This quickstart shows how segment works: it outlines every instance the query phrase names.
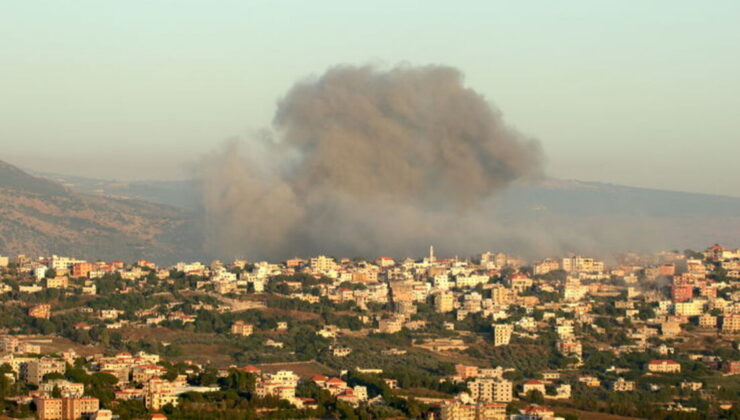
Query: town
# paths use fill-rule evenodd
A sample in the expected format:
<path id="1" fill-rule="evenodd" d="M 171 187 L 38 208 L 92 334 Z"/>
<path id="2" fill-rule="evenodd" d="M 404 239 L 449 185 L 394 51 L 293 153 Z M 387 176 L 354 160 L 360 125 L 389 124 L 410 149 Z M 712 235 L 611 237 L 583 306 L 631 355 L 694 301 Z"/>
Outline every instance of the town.
<path id="1" fill-rule="evenodd" d="M 300 257 L 278 263 L 246 260 L 179 263 L 165 268 L 151 261 L 88 261 L 62 256 L 31 258 L 21 255 L 0 257 L 0 371 L 1 415 L 46 420 L 102 419 L 415 418 L 450 420 L 513 420 L 662 418 L 681 419 L 740 419 L 740 250 L 714 245 L 703 251 L 668 251 L 647 255 L 625 254 L 611 262 L 572 254 L 530 262 L 504 253 L 486 252 L 471 258 L 440 258 L 431 247 L 424 259 Z"/>

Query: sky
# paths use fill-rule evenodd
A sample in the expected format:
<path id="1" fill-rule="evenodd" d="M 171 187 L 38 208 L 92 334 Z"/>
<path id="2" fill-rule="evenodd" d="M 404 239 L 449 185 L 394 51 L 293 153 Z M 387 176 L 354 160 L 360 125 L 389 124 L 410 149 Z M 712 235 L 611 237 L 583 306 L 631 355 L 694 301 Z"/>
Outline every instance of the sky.
<path id="1" fill-rule="evenodd" d="M 250 136 L 271 124 L 277 102 L 296 81 L 318 75 L 337 64 L 371 64 L 379 66 L 441 64 L 456 67 L 465 74 L 466 85 L 484 95 L 520 131 L 539 140 L 547 156 L 548 176 L 646 187 L 740 196 L 740 46 L 740 2 L 734 1 L 454 1 L 254 1 L 128 0 L 124 2 L 4 0 L 0 7 L 0 158 L 28 169 L 111 179 L 177 179 L 189 177 L 192 164 L 230 138 Z"/>

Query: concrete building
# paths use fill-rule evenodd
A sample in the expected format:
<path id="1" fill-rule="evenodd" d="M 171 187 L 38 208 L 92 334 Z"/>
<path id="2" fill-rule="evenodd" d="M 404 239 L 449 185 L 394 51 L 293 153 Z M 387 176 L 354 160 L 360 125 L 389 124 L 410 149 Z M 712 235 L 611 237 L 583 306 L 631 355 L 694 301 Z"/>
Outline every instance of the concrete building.
<path id="1" fill-rule="evenodd" d="M 514 327 L 510 324 L 493 324 L 493 340 L 494 346 L 508 345 L 510 342 Z"/>
<path id="2" fill-rule="evenodd" d="M 252 335 L 253 331 L 253 325 L 240 320 L 233 323 L 230 330 L 232 334 L 244 336 L 248 336 Z"/>
<path id="3" fill-rule="evenodd" d="M 330 258 L 322 255 L 317 257 L 310 259 L 310 266 L 312 271 L 317 272 L 327 272 L 336 269 L 336 264 L 333 258 Z"/>
<path id="4" fill-rule="evenodd" d="M 434 301 L 435 307 L 435 311 L 439 313 L 445 313 L 450 312 L 454 310 L 454 306 L 455 300 L 453 292 L 442 292 L 435 295 Z"/>
<path id="5" fill-rule="evenodd" d="M 468 383 L 468 389 L 470 390 L 471 396 L 475 401 L 484 402 L 511 402 L 513 399 L 513 383 L 507 380 L 494 378 L 476 378 L 476 379 Z"/>
<path id="6" fill-rule="evenodd" d="M 26 362 L 24 374 L 22 376 L 28 382 L 35 385 L 39 385 L 42 381 L 44 376 L 50 373 L 57 373 L 64 374 L 66 371 L 66 365 L 65 361 L 59 359 L 45 358 L 30 360 L 32 361 Z"/>
<path id="7" fill-rule="evenodd" d="M 85 398 L 34 398 L 37 411 L 37 418 L 40 420 L 76 420 L 86 416 L 91 416 L 98 412 L 99 408 L 99 400 L 96 398 L 87 397 Z"/>
<path id="8" fill-rule="evenodd" d="M 446 401 L 440 408 L 440 420 L 502 420 L 506 419 L 506 404 L 485 403 L 473 404 L 465 404 L 459 401 Z"/>
<path id="9" fill-rule="evenodd" d="M 722 326 L 722 331 L 726 333 L 734 333 L 740 331 L 740 313 L 735 313 L 733 314 L 728 314 L 723 317 Z"/>
<path id="10" fill-rule="evenodd" d="M 681 371 L 681 365 L 673 360 L 652 360 L 647 364 L 647 368 L 650 372 L 663 373 L 677 373 Z"/>
<path id="11" fill-rule="evenodd" d="M 51 314 L 51 306 L 48 304 L 41 304 L 31 307 L 28 312 L 28 315 L 35 318 L 49 319 Z"/>

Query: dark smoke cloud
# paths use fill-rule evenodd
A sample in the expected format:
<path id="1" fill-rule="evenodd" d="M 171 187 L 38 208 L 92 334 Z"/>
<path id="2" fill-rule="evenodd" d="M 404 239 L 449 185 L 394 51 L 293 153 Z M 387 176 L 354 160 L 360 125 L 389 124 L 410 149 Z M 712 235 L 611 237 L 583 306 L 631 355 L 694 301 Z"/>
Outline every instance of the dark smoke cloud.
<path id="1" fill-rule="evenodd" d="M 542 153 L 536 141 L 526 138 L 504 123 L 500 114 L 481 95 L 464 86 L 461 72 L 445 66 L 399 67 L 387 71 L 371 67 L 338 66 L 318 78 L 297 83 L 279 103 L 274 121 L 275 133 L 247 141 L 233 141 L 204 159 L 199 170 L 203 207 L 208 229 L 208 249 L 221 256 L 245 256 L 249 258 L 278 258 L 324 253 L 343 256 L 416 255 L 430 243 L 453 252 L 473 252 L 492 243 L 491 235 L 508 234 L 486 215 L 486 203 L 497 193 L 516 180 L 535 179 L 542 175 Z"/>

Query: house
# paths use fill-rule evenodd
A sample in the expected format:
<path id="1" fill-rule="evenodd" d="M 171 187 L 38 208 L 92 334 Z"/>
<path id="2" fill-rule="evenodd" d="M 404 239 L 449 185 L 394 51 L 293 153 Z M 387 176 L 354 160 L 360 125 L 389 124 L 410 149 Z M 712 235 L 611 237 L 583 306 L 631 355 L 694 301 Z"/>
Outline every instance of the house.
<path id="1" fill-rule="evenodd" d="M 241 320 L 239 320 L 233 323 L 230 330 L 232 334 L 244 336 L 248 336 L 252 335 L 253 331 L 253 325 L 245 322 Z"/>
<path id="2" fill-rule="evenodd" d="M 651 372 L 660 373 L 677 373 L 681 371 L 681 365 L 673 360 L 650 360 L 647 365 L 647 370 Z"/>
<path id="3" fill-rule="evenodd" d="M 345 357 L 349 355 L 352 351 L 352 349 L 348 347 L 334 347 L 331 349 L 333 357 Z"/>
<path id="4" fill-rule="evenodd" d="M 634 391 L 635 387 L 635 381 L 627 381 L 620 377 L 620 378 L 615 381 L 611 383 L 611 387 L 612 391 L 617 392 L 621 392 Z"/>

